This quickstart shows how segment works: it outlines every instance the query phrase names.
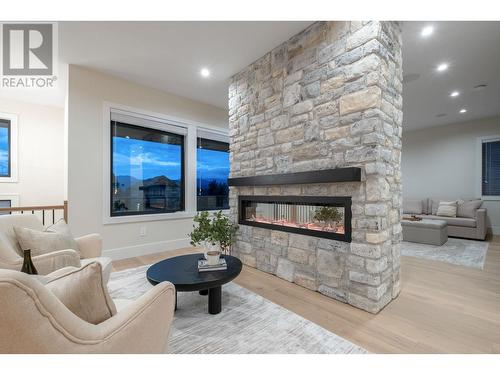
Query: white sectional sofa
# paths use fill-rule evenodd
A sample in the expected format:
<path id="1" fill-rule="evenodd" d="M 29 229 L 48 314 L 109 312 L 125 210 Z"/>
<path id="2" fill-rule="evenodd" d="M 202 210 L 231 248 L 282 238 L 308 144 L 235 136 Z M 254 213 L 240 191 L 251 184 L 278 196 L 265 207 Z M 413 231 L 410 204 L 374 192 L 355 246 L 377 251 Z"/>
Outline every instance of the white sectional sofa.
<path id="1" fill-rule="evenodd" d="M 447 230 L 448 236 L 473 239 L 484 240 L 487 233 L 487 210 L 481 207 L 483 202 L 479 199 L 457 199 L 458 203 L 457 217 L 438 216 L 437 212 L 440 201 L 444 201 L 445 199 L 426 198 L 424 199 L 403 199 L 403 212 L 404 216 L 414 215 L 422 218 L 434 220 L 443 220 L 447 222 Z M 450 199 L 445 200 L 450 202 Z"/>

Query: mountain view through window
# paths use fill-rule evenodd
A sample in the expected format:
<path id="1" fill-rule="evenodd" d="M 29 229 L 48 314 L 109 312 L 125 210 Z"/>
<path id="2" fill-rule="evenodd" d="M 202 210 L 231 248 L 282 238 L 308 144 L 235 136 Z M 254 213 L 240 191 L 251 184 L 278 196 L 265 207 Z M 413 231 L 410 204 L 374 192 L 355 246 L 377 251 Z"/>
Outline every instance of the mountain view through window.
<path id="1" fill-rule="evenodd" d="M 229 209 L 229 189 L 228 185 L 229 169 L 229 144 L 224 142 L 201 138 L 198 138 L 197 155 L 197 211 Z"/>
<path id="2" fill-rule="evenodd" d="M 112 121 L 112 151 L 111 212 L 112 216 L 116 216 L 172 212 L 184 210 L 184 136 L 159 130 L 130 125 Z"/>

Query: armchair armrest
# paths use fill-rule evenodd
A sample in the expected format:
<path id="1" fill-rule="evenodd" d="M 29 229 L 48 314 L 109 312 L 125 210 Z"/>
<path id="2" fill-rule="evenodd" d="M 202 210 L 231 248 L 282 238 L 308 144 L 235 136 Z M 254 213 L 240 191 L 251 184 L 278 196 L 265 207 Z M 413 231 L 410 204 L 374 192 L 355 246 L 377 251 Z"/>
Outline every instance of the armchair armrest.
<path id="1" fill-rule="evenodd" d="M 80 258 L 77 252 L 71 249 L 61 250 L 36 256 L 32 257 L 32 260 L 37 270 L 40 275 L 46 275 L 54 271 L 67 266 L 77 267 L 81 266 Z M 3 268 L 18 271 L 22 270 L 23 258 L 17 257 L 14 259 L 2 259 L 0 262 L 0 267 Z"/>
<path id="2" fill-rule="evenodd" d="M 80 267 L 81 265 L 80 258 L 77 252 L 71 249 L 61 250 L 36 256 L 33 257 L 32 260 L 37 270 L 40 275 L 46 275 L 52 272 L 61 268 L 70 266 L 75 267 Z M 22 265 L 23 261 L 24 260 L 20 259 L 20 268 Z"/>
<path id="3" fill-rule="evenodd" d="M 171 326 L 173 318 L 175 305 L 175 288 L 170 282 L 161 282 L 142 296 L 128 305 L 111 318 L 98 325 L 102 339 L 102 348 L 98 352 L 115 353 L 166 353 L 168 349 L 168 344 Z"/>
<path id="4" fill-rule="evenodd" d="M 5 339 L 0 341 L 0 352 L 5 353 L 149 353 L 162 353 L 166 351 L 173 317 L 175 300 L 175 290 L 173 285 L 167 282 L 157 285 L 113 317 L 97 325 L 91 324 L 81 319 L 68 310 L 57 297 L 36 280 L 24 274 L 7 270 L 0 270 L 0 306 L 5 307 L 0 322 L 0 331 Z M 8 302 L 13 300 L 17 302 L 13 304 Z"/>
<path id="5" fill-rule="evenodd" d="M 477 232 L 480 238 L 484 240 L 486 237 L 488 227 L 487 216 L 487 209 L 483 208 L 481 208 L 476 211 L 477 227 Z"/>
<path id="6" fill-rule="evenodd" d="M 102 240 L 100 234 L 89 234 L 75 239 L 78 245 L 80 253 L 81 258 L 85 259 L 92 258 L 96 258 L 101 256 L 102 248 Z"/>

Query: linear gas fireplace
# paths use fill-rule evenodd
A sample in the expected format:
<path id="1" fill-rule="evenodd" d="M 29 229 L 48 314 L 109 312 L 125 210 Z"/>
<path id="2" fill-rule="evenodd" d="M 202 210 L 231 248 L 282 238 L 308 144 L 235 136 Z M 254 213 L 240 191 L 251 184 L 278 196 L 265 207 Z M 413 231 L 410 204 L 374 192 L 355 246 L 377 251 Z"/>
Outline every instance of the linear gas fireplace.
<path id="1" fill-rule="evenodd" d="M 239 224 L 247 225 L 288 232 L 344 241 L 351 242 L 351 197 L 287 196 L 239 196 Z"/>

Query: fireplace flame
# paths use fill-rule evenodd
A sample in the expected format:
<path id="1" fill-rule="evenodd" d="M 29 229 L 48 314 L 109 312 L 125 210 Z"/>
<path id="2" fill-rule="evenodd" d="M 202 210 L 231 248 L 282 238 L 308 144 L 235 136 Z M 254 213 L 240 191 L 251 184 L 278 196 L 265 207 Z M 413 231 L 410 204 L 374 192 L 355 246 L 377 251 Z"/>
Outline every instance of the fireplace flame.
<path id="1" fill-rule="evenodd" d="M 341 234 L 345 234 L 345 230 L 344 225 L 339 224 L 335 225 L 329 225 L 317 222 L 311 221 L 300 223 L 283 218 L 281 219 L 271 219 L 265 216 L 261 215 L 252 215 L 246 220 L 262 223 L 283 226 L 291 227 L 300 228 L 311 230 L 321 231 Z"/>

